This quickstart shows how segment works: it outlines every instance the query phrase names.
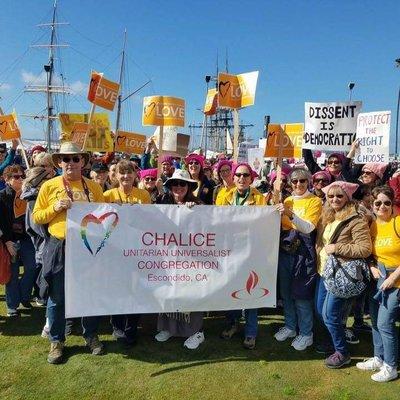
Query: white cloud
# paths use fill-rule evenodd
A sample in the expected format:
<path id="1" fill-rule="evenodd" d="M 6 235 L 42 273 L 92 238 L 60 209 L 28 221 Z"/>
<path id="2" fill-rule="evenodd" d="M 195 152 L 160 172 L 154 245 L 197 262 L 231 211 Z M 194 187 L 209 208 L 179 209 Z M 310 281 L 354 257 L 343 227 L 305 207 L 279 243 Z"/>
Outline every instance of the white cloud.
<path id="1" fill-rule="evenodd" d="M 1 84 L 0 85 L 0 91 L 6 91 L 11 89 L 12 87 L 13 86 L 7 83 L 3 83 Z"/>
<path id="2" fill-rule="evenodd" d="M 87 84 L 82 82 L 79 80 L 68 85 L 71 89 L 74 94 L 78 94 L 80 93 L 88 90 L 88 86 Z"/>

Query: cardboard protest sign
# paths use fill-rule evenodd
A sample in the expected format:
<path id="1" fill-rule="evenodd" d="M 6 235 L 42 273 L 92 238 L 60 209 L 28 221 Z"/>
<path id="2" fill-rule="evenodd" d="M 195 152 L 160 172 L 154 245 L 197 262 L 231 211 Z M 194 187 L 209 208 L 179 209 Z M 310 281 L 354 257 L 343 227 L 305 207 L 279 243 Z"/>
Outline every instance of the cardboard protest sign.
<path id="1" fill-rule="evenodd" d="M 75 143 L 82 149 L 84 144 L 85 137 L 89 128 L 89 124 L 88 123 L 80 122 L 76 122 L 78 123 L 74 123 L 74 126 L 71 133 L 71 141 Z"/>
<path id="2" fill-rule="evenodd" d="M 21 134 L 19 128 L 13 115 L 9 114 L 10 115 L 0 115 L 0 139 L 3 140 L 8 140 L 17 139 L 21 137 Z"/>
<path id="3" fill-rule="evenodd" d="M 218 104 L 220 107 L 224 107 L 237 109 L 249 106 L 254 104 L 256 88 L 258 77 L 258 71 L 246 73 L 237 75 L 233 75 L 224 73 L 219 73 L 218 78 Z"/>
<path id="4" fill-rule="evenodd" d="M 64 141 L 70 141 L 71 139 L 71 134 L 73 130 L 75 123 L 79 123 L 88 122 L 88 114 L 74 113 L 59 113 L 60 131 L 61 129 L 62 135 L 61 140 Z"/>
<path id="5" fill-rule="evenodd" d="M 184 157 L 188 154 L 188 150 L 190 141 L 190 135 L 179 133 L 177 135 L 177 148 L 176 152 L 182 157 Z"/>
<path id="6" fill-rule="evenodd" d="M 88 94 L 88 100 L 92 103 L 100 107 L 104 108 L 108 110 L 113 111 L 119 92 L 119 84 L 115 82 L 109 80 L 103 77 L 103 74 L 93 71 L 91 77 Z"/>
<path id="7" fill-rule="evenodd" d="M 143 98 L 143 106 L 142 123 L 145 127 L 147 125 L 160 126 L 177 126 L 184 127 L 185 123 L 185 101 L 180 98 L 165 96 L 151 96 Z"/>
<path id="8" fill-rule="evenodd" d="M 237 161 L 240 162 L 247 162 L 248 160 L 248 151 L 249 149 L 258 148 L 258 143 L 256 143 L 249 141 L 244 141 L 240 143 L 239 142 L 238 153 L 238 157 Z"/>
<path id="9" fill-rule="evenodd" d="M 104 113 L 98 113 L 93 116 L 88 133 L 88 136 L 86 140 L 85 150 L 95 152 L 110 152 L 114 151 L 114 143 L 113 139 L 111 135 L 110 127 L 110 123 L 108 114 Z"/>
<path id="10" fill-rule="evenodd" d="M 145 135 L 131 132 L 119 131 L 118 130 L 115 142 L 115 151 L 120 152 L 131 154 L 141 154 L 144 152 L 146 145 L 146 139 L 147 139 Z"/>
<path id="11" fill-rule="evenodd" d="M 338 151 L 342 152 L 350 149 L 352 143 L 355 139 L 356 135 L 357 117 L 361 110 L 362 102 L 358 101 L 354 102 L 315 103 L 305 102 L 305 123 L 303 141 L 303 149 Z"/>
<path id="12" fill-rule="evenodd" d="M 279 145 L 282 144 L 282 151 L 281 156 L 285 158 L 301 158 L 302 154 L 302 142 L 304 127 L 303 123 L 295 123 L 291 124 L 268 124 L 268 134 L 264 157 L 279 157 Z M 284 137 L 280 138 L 281 134 Z"/>
<path id="13" fill-rule="evenodd" d="M 218 93 L 217 89 L 213 88 L 208 90 L 206 100 L 203 111 L 205 115 L 215 115 L 216 113 L 218 102 Z"/>
<path id="14" fill-rule="evenodd" d="M 389 145 L 390 127 L 391 111 L 378 111 L 380 112 L 359 113 L 357 120 L 357 133 L 356 137 L 359 143 L 359 146 L 356 150 L 354 161 L 356 164 L 377 163 L 387 164 L 389 161 Z"/>
<path id="15" fill-rule="evenodd" d="M 261 169 L 264 164 L 263 159 L 264 161 L 264 150 L 265 149 L 257 147 L 259 148 L 249 148 L 248 151 L 248 161 L 249 165 L 253 168 L 253 170 L 260 174 Z"/>

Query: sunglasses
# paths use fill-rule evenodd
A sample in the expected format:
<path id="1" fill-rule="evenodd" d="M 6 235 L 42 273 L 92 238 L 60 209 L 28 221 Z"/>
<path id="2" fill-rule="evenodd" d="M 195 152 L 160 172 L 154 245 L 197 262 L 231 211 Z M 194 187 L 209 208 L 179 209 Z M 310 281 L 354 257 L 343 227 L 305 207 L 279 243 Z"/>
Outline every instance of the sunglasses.
<path id="1" fill-rule="evenodd" d="M 172 186 L 179 187 L 177 186 L 181 187 L 185 187 L 189 184 L 187 182 L 183 181 L 175 181 L 171 183 Z"/>
<path id="2" fill-rule="evenodd" d="M 79 163 L 81 161 L 81 157 L 79 156 L 67 157 L 69 156 L 65 156 L 61 158 L 64 163 L 70 163 L 72 161 L 74 163 Z"/>
<path id="3" fill-rule="evenodd" d="M 333 199 L 335 197 L 339 199 L 341 199 L 345 196 L 342 194 L 331 194 L 326 196 L 330 199 Z"/>
<path id="4" fill-rule="evenodd" d="M 329 182 L 325 179 L 321 178 L 315 178 L 314 181 L 314 183 L 327 183 Z"/>
<path id="5" fill-rule="evenodd" d="M 363 172 L 362 170 L 362 175 L 370 175 L 374 173 L 372 171 L 368 171 L 364 170 Z"/>
<path id="6" fill-rule="evenodd" d="M 330 160 L 332 161 L 328 161 L 328 165 L 333 165 L 331 164 L 338 165 L 342 163 L 338 160 Z"/>
<path id="7" fill-rule="evenodd" d="M 383 204 L 387 207 L 390 207 L 392 204 L 392 202 L 388 200 L 387 201 L 383 201 L 383 202 L 379 200 L 374 202 L 374 206 L 378 208 Z"/>
<path id="8" fill-rule="evenodd" d="M 189 165 L 200 165 L 200 163 L 196 161 L 192 161 L 187 164 Z"/>
<path id="9" fill-rule="evenodd" d="M 298 183 L 303 184 L 307 182 L 307 179 L 293 179 L 292 178 L 291 183 L 295 185 Z"/>
<path id="10" fill-rule="evenodd" d="M 21 179 L 25 179 L 25 175 L 19 174 L 14 174 L 13 173 L 12 178 L 17 180 Z"/>
<path id="11" fill-rule="evenodd" d="M 156 178 L 151 177 L 148 177 L 144 178 L 144 181 L 147 182 L 151 182 L 156 181 Z"/>
<path id="12" fill-rule="evenodd" d="M 235 173 L 235 176 L 238 178 L 242 177 L 246 178 L 250 177 L 250 173 Z"/>

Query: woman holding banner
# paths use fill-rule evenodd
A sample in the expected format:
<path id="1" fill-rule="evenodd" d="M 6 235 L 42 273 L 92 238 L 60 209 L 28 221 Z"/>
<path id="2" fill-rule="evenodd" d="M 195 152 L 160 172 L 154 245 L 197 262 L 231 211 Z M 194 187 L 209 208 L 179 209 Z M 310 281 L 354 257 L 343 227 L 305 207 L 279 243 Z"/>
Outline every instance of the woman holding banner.
<path id="1" fill-rule="evenodd" d="M 374 357 L 356 364 L 357 368 L 364 370 L 377 371 L 370 378 L 377 382 L 386 382 L 397 378 L 398 348 L 398 333 L 396 327 L 396 321 L 400 304 L 400 218 L 393 215 L 393 208 L 394 194 L 392 189 L 385 186 L 374 188 L 372 194 L 374 199 L 373 204 L 373 210 L 377 218 L 371 225 L 371 233 L 373 246 L 372 253 L 375 260 L 371 267 L 372 274 L 376 281 L 370 295 L 370 310 L 374 349 Z"/>
<path id="2" fill-rule="evenodd" d="M 203 312 L 189 312 L 183 313 L 178 312 L 174 313 L 158 314 L 158 332 L 155 338 L 158 342 L 164 342 L 173 337 L 183 337 L 187 338 L 184 343 L 184 347 L 191 349 L 197 349 L 200 344 L 204 342 L 205 339 L 203 331 Z M 162 197 L 158 199 L 157 204 L 185 205 L 191 207 L 197 204 L 202 204 L 194 195 L 192 191 L 196 190 L 198 183 L 193 179 L 191 179 L 188 172 L 184 170 L 177 169 L 173 174 L 163 185 L 168 189 Z"/>
<path id="3" fill-rule="evenodd" d="M 132 204 L 151 204 L 150 193 L 146 190 L 134 187 L 135 180 L 137 176 L 136 170 L 132 163 L 123 159 L 116 166 L 116 177 L 119 183 L 119 187 L 109 190 L 104 193 L 104 198 L 107 203 Z M 137 326 L 140 318 L 140 314 L 127 314 L 123 315 L 111 315 L 111 324 L 113 328 L 113 336 L 119 341 L 131 346 L 136 343 L 137 331 Z"/>
<path id="4" fill-rule="evenodd" d="M 322 220 L 318 227 L 317 242 L 317 250 L 319 257 L 319 265 L 318 272 L 321 277 L 318 285 L 317 302 L 317 314 L 322 317 L 332 339 L 334 351 L 325 361 L 325 365 L 329 368 L 339 368 L 350 363 L 351 359 L 346 340 L 345 326 L 343 322 L 348 305 L 354 298 L 349 291 L 345 296 L 337 293 L 327 287 L 325 281 L 327 277 L 325 273 L 328 263 L 332 265 L 341 265 L 345 262 L 363 260 L 371 254 L 372 245 L 367 221 L 358 211 L 356 204 L 351 198 L 358 187 L 357 184 L 341 181 L 336 181 L 323 189 L 327 198 L 322 215 Z M 345 288 L 345 283 L 335 275 L 332 279 L 338 279 L 334 285 Z M 359 267 L 363 269 L 360 262 Z"/>
<path id="5" fill-rule="evenodd" d="M 246 163 L 238 163 L 233 169 L 235 189 L 226 192 L 219 205 L 250 206 L 265 205 L 265 198 L 259 191 L 251 186 L 252 182 L 259 175 Z M 245 312 L 245 338 L 243 342 L 244 347 L 248 349 L 254 349 L 256 344 L 256 339 L 258 327 L 258 309 L 247 309 Z M 227 313 L 228 326 L 221 334 L 221 338 L 225 339 L 229 339 L 239 331 L 239 320 L 241 316 L 241 310 L 234 310 Z"/>
<path id="6" fill-rule="evenodd" d="M 308 190 L 311 183 L 311 175 L 307 169 L 297 167 L 292 170 L 289 176 L 289 180 L 292 187 L 292 195 L 282 203 L 275 206 L 282 216 L 282 226 L 278 266 L 278 279 L 280 292 L 283 302 L 285 325 L 274 336 L 277 341 L 284 341 L 290 338 L 294 338 L 291 345 L 297 350 L 304 350 L 313 344 L 313 301 L 316 278 L 315 232 L 322 208 L 322 200 Z M 297 327 L 299 331 L 297 336 Z"/>

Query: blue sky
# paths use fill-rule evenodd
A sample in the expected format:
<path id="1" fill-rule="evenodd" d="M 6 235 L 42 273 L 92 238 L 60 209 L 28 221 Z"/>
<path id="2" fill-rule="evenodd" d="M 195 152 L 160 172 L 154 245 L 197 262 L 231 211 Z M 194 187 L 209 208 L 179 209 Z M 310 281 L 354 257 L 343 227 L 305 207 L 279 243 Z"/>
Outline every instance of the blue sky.
<path id="1" fill-rule="evenodd" d="M 255 105 L 240 111 L 242 122 L 255 124 L 247 133 L 254 138 L 262 137 L 263 115 L 270 114 L 272 123 L 304 122 L 304 101 L 343 101 L 348 99 L 347 82 L 355 81 L 353 100 L 363 100 L 363 111 L 392 110 L 392 135 L 394 134 L 397 94 L 400 83 L 400 69 L 395 69 L 394 60 L 400 57 L 400 1 L 278 1 L 209 1 L 135 1 L 59 0 L 58 21 L 68 21 L 71 25 L 59 27 L 59 43 L 70 43 L 70 48 L 61 51 L 56 64 L 61 67 L 66 83 L 73 87 L 77 94 L 68 97 L 66 106 L 68 112 L 89 112 L 90 106 L 86 100 L 86 88 L 91 68 L 104 72 L 109 79 L 117 80 L 124 28 L 128 33 L 128 78 L 125 85 L 126 92 L 133 91 L 151 77 L 154 81 L 125 104 L 123 128 L 149 134 L 153 129 L 141 126 L 141 111 L 142 97 L 154 94 L 172 95 L 186 99 L 186 133 L 190 133 L 187 124 L 202 121 L 202 115 L 197 109 L 203 106 L 206 89 L 204 75 L 215 73 L 218 52 L 221 70 L 225 68 L 225 52 L 228 51 L 229 70 L 232 74 L 260 70 Z M 0 104 L 7 114 L 14 106 L 18 113 L 37 113 L 45 107 L 44 95 L 21 94 L 25 83 L 40 76 L 47 59 L 46 50 L 31 49 L 24 53 L 33 42 L 44 43 L 49 39 L 49 31 L 34 25 L 51 20 L 52 0 L 23 1 L 3 0 L 0 18 L 0 50 L 2 57 L 0 72 Z M 42 137 L 42 122 L 20 117 L 24 137 Z"/>

